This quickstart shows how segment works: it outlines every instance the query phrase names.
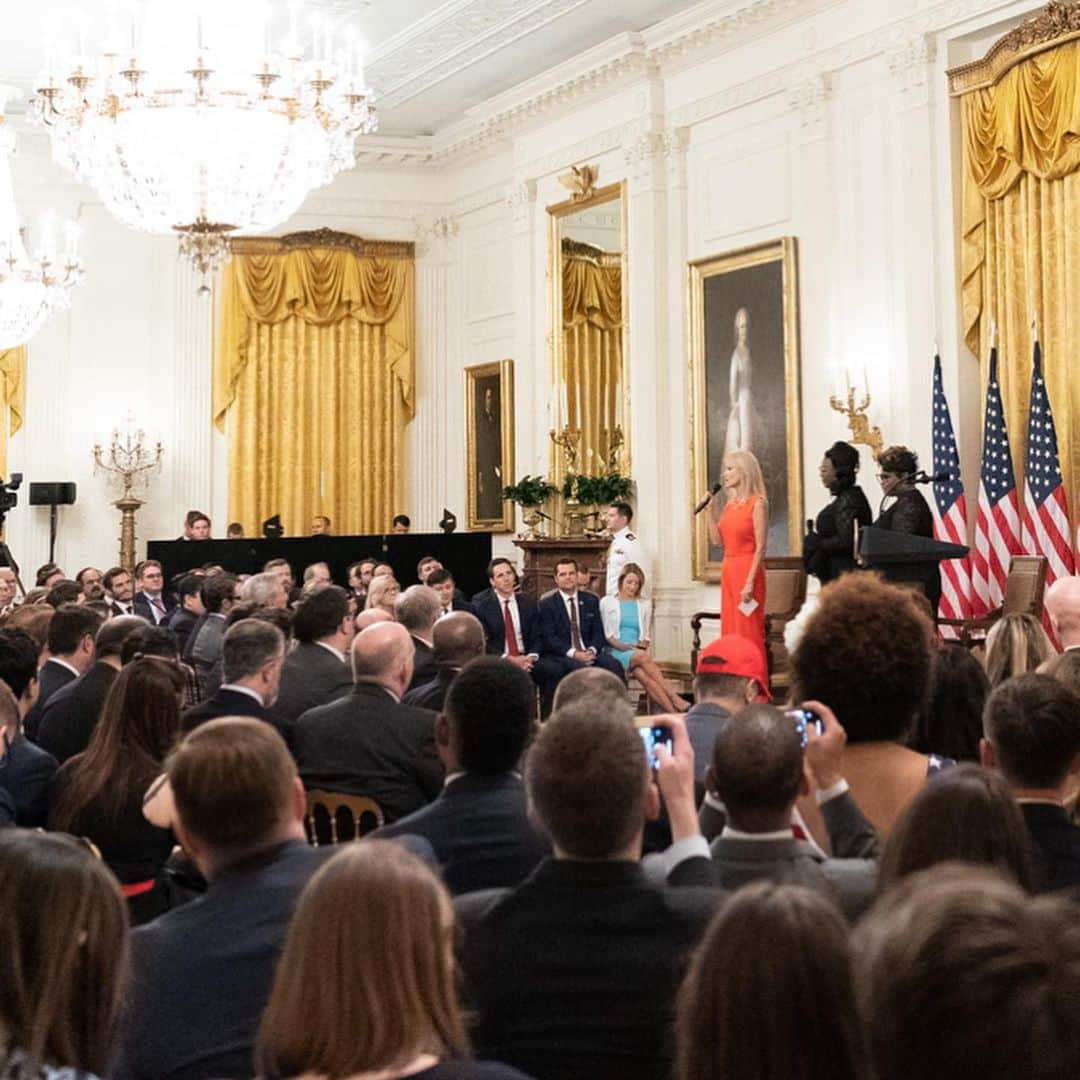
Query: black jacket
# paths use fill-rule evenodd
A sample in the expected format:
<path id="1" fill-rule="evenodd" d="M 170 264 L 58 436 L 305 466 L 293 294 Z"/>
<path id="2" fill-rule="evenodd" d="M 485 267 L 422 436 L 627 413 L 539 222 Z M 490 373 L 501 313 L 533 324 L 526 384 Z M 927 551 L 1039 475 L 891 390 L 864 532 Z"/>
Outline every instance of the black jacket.
<path id="1" fill-rule="evenodd" d="M 6 751 L 0 763 L 0 794 L 5 793 L 10 797 L 14 810 L 14 822 L 20 826 L 31 828 L 45 828 L 48 819 L 50 785 L 58 767 L 56 759 L 49 753 L 29 741 L 25 736 L 19 735 L 6 746 Z"/>
<path id="2" fill-rule="evenodd" d="M 1080 829 L 1073 825 L 1065 809 L 1056 805 L 1041 803 L 1021 803 L 1021 809 L 1034 844 L 1039 874 L 1039 891 L 1049 891 L 1080 885 Z"/>
<path id="3" fill-rule="evenodd" d="M 291 742 L 291 733 L 296 721 L 306 711 L 328 703 L 348 694 L 354 686 L 350 666 L 321 645 L 313 642 L 303 642 L 287 653 L 283 666 L 278 698 L 270 710 L 276 724 Z"/>
<path id="4" fill-rule="evenodd" d="M 414 665 L 412 678 L 407 691 L 413 690 L 428 683 L 438 675 L 438 669 L 432 647 L 414 635 L 410 635 L 414 648 Z"/>
<path id="5" fill-rule="evenodd" d="M 293 730 L 293 753 L 305 787 L 366 796 L 376 800 L 389 824 L 431 802 L 440 793 L 444 772 L 434 745 L 434 712 L 397 703 L 388 691 L 373 683 L 358 683 L 348 696 L 302 714 Z"/>
<path id="6" fill-rule="evenodd" d="M 174 593 L 163 591 L 160 598 L 165 610 L 163 614 L 158 614 L 153 607 L 148 596 L 144 592 L 140 591 L 134 594 L 132 605 L 132 613 L 146 619 L 153 625 L 167 624 L 168 617 L 177 605 L 177 597 Z"/>
<path id="7" fill-rule="evenodd" d="M 527 815 L 525 789 L 521 777 L 514 774 L 487 776 L 465 773 L 448 782 L 433 803 L 378 831 L 378 837 L 421 836 L 430 842 L 442 871 L 444 882 L 454 895 L 478 890 L 516 886 L 551 852 L 548 840 L 534 828 Z"/>
<path id="8" fill-rule="evenodd" d="M 484 627 L 487 652 L 496 655 L 506 654 L 506 640 L 503 603 L 494 590 L 489 590 L 484 594 L 479 594 L 473 601 L 474 611 Z M 518 612 L 525 653 L 540 653 L 538 612 L 536 603 L 521 594 L 516 594 Z"/>
<path id="9" fill-rule="evenodd" d="M 80 677 L 64 686 L 51 697 L 41 715 L 37 736 L 37 743 L 54 756 L 60 764 L 87 749 L 108 693 L 118 674 L 117 668 L 99 660 Z"/>
<path id="10" fill-rule="evenodd" d="M 538 604 L 540 654 L 564 658 L 571 647 L 572 639 L 571 622 L 562 593 L 557 590 Z M 598 598 L 590 593 L 579 590 L 577 594 L 579 630 L 584 649 L 594 648 L 598 654 L 607 650 L 607 641 L 603 631 Z"/>
<path id="11" fill-rule="evenodd" d="M 181 723 L 183 731 L 188 732 L 198 726 L 211 720 L 227 716 L 253 717 L 272 723 L 272 717 L 266 708 L 258 701 L 248 694 L 220 687 L 215 694 L 207 700 L 183 713 Z"/>
<path id="12" fill-rule="evenodd" d="M 23 722 L 24 732 L 32 741 L 36 741 L 40 720 L 45 707 L 54 693 L 78 677 L 77 673 L 57 661 L 50 659 L 43 665 L 38 674 L 39 696 L 33 707 L 27 713 Z"/>
<path id="13" fill-rule="evenodd" d="M 803 547 L 803 559 L 808 573 L 818 577 L 823 584 L 856 567 L 853 551 L 854 531 L 856 522 L 861 528 L 870 525 L 872 520 L 871 508 L 860 486 L 853 485 L 835 493 L 834 499 L 818 513 L 815 532 L 805 535 Z"/>

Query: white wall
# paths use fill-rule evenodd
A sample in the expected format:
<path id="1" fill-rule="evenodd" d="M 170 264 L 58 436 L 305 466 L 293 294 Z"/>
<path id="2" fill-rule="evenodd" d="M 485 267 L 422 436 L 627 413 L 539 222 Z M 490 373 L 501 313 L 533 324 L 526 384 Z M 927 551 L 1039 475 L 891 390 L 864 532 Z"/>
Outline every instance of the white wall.
<path id="1" fill-rule="evenodd" d="M 720 0 L 622 43 L 617 41 L 474 113 L 478 134 L 460 153 L 385 155 L 316 193 L 286 230 L 321 226 L 417 242 L 417 414 L 408 436 L 409 511 L 418 530 L 433 529 L 445 505 L 465 519 L 463 368 L 509 357 L 515 360 L 517 473 L 547 468 L 551 373 L 547 305 L 547 206 L 566 197 L 555 177 L 573 163 L 599 164 L 602 185 L 626 178 L 629 188 L 631 451 L 638 489 L 639 529 L 653 553 L 657 651 L 663 657 L 685 657 L 688 613 L 716 605 L 716 588 L 690 581 L 690 445 L 685 286 L 687 261 L 788 234 L 799 239 L 804 487 L 807 515 L 825 501 L 815 474 L 822 449 L 847 434 L 843 421 L 827 408 L 830 366 L 868 370 L 873 417 L 888 441 L 907 442 L 929 459 L 929 403 L 933 342 L 940 342 L 970 492 L 976 488 L 980 414 L 977 364 L 960 346 L 956 253 L 958 128 L 946 90 L 945 68 L 979 53 L 1036 0 L 748 0 L 746 18 Z M 59 557 L 69 563 L 113 561 L 117 528 L 102 482 L 89 472 L 89 445 L 131 404 L 166 443 L 167 462 L 141 518 L 141 536 L 174 536 L 188 506 L 208 507 L 223 524 L 226 502 L 223 442 L 209 423 L 209 312 L 194 301 L 191 276 L 172 259 L 170 241 L 139 236 L 110 221 L 88 191 L 77 188 L 33 150 L 15 165 L 20 198 L 29 206 L 55 195 L 83 207 L 87 277 L 70 314 L 55 321 L 33 342 L 26 428 L 11 441 L 10 462 L 30 478 L 78 480 L 81 503 L 64 514 Z M 11 543 L 27 565 L 45 559 L 45 515 L 22 506 L 9 518 Z"/>

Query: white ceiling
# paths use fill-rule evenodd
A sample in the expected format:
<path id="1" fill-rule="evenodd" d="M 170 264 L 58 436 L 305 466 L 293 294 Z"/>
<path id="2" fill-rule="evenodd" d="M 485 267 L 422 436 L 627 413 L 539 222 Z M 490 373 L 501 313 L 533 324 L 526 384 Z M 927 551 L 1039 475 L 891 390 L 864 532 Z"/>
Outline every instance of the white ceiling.
<path id="1" fill-rule="evenodd" d="M 318 11 L 340 26 L 354 26 L 368 45 L 367 77 L 378 95 L 381 133 L 389 135 L 430 135 L 463 117 L 467 110 L 622 32 L 639 31 L 698 4 L 701 0 L 305 0 L 303 11 Z M 62 36 L 72 37 L 76 11 L 84 11 L 89 21 L 88 42 L 96 42 L 105 23 L 108 0 L 37 0 L 33 3 L 0 0 L 0 81 L 15 84 L 27 95 L 44 63 L 46 28 L 53 21 Z M 287 0 L 270 0 L 269 6 L 284 28 Z M 141 8 L 158 3 L 176 4 L 177 0 L 137 0 Z M 125 18 L 129 4 L 114 3 L 113 8 Z"/>

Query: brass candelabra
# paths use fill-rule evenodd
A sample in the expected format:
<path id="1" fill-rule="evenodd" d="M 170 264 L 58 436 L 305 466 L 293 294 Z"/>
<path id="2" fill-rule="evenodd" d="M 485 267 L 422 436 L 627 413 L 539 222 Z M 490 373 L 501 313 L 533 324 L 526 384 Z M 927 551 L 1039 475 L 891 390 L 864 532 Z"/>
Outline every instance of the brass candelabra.
<path id="1" fill-rule="evenodd" d="M 867 413 L 872 400 L 868 391 L 863 394 L 860 401 L 856 403 L 856 389 L 849 385 L 846 394 L 846 399 L 840 399 L 835 395 L 830 395 L 829 402 L 831 408 L 846 417 L 851 435 L 850 442 L 869 446 L 876 461 L 884 446 L 884 440 L 880 428 L 871 425 Z"/>
<path id="2" fill-rule="evenodd" d="M 581 430 L 565 425 L 560 432 L 553 430 L 549 433 L 553 443 L 562 449 L 564 461 L 564 477 L 569 483 L 570 494 L 565 500 L 565 512 L 563 520 L 563 537 L 580 537 L 584 535 L 584 516 L 580 510 L 580 504 L 577 498 L 574 484 L 577 474 L 577 465 Z"/>

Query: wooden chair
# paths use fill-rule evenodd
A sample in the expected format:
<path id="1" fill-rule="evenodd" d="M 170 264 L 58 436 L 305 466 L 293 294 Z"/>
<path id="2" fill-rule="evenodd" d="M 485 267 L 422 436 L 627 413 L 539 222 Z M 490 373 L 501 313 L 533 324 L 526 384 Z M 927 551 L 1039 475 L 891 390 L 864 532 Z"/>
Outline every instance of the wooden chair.
<path id="1" fill-rule="evenodd" d="M 774 698 L 783 698 L 791 683 L 790 659 L 783 640 L 784 627 L 799 612 L 806 598 L 807 574 L 801 557 L 771 557 L 765 559 L 766 587 L 765 610 L 766 650 L 769 675 Z M 697 612 L 691 617 L 692 645 L 690 670 L 694 673 L 701 648 L 701 630 L 703 622 L 721 620 L 719 612 Z"/>
<path id="2" fill-rule="evenodd" d="M 313 789 L 306 792 L 307 808 L 305 818 L 305 827 L 310 845 L 318 847 L 328 837 L 329 844 L 334 845 L 342 841 L 357 840 L 384 824 L 384 817 L 379 804 L 369 797 Z M 339 830 L 339 817 L 351 823 L 351 835 L 339 835 L 340 830 L 348 834 L 349 829 Z"/>
<path id="3" fill-rule="evenodd" d="M 971 619 L 938 619 L 939 628 L 952 627 L 956 632 L 959 643 L 969 648 L 983 644 L 988 630 L 1005 614 L 1029 614 L 1041 619 L 1047 572 L 1047 560 L 1043 556 L 1012 556 L 1006 581 L 1003 601 L 1000 606 L 983 616 Z"/>

